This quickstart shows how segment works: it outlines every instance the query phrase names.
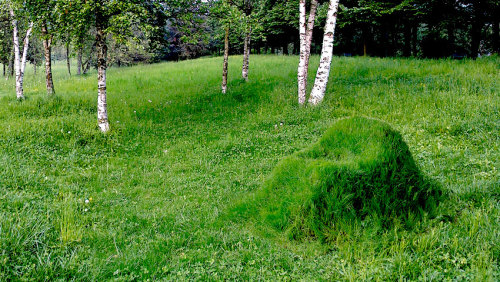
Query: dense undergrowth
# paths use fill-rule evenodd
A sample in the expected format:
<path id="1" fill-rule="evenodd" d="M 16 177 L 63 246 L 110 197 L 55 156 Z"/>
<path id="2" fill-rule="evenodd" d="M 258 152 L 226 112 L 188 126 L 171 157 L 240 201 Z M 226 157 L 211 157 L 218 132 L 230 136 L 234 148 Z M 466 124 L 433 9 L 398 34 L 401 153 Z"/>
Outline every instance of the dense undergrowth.
<path id="1" fill-rule="evenodd" d="M 498 280 L 499 238 L 499 124 L 500 60 L 494 57 L 471 61 L 353 58 L 335 58 L 326 101 L 319 108 L 297 107 L 296 82 L 297 57 L 253 56 L 249 83 L 238 80 L 241 57 L 231 57 L 229 94 L 219 94 L 221 58 L 210 58 L 184 62 L 111 69 L 108 76 L 109 104 L 112 133 L 101 135 L 96 128 L 96 74 L 81 77 L 65 75 L 64 64 L 57 63 L 54 75 L 57 98 L 46 98 L 43 75 L 27 72 L 25 85 L 27 100 L 19 103 L 14 97 L 13 80 L 0 80 L 0 280 L 23 279 L 53 280 L 58 279 L 159 279 L 349 279 L 453 279 Z M 313 240 L 290 241 L 287 236 L 265 236 L 257 225 L 230 221 L 220 224 L 221 215 L 235 202 L 258 190 L 280 161 L 316 142 L 335 121 L 349 116 L 367 116 L 387 122 L 401 134 L 422 173 L 437 181 L 449 196 L 437 207 L 436 217 L 425 217 L 409 229 L 396 224 L 389 228 L 365 228 L 361 225 L 352 225 L 352 230 L 330 234 L 326 245 Z M 311 68 L 319 62 L 315 56 Z"/>

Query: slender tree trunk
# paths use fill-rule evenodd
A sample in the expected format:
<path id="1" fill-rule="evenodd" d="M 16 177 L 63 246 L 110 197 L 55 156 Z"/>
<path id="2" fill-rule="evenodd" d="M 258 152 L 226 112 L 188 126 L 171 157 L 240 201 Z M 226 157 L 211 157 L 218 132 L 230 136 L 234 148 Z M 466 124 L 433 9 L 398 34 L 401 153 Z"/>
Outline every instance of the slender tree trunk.
<path id="1" fill-rule="evenodd" d="M 299 29 L 300 35 L 300 58 L 298 72 L 298 87 L 299 91 L 298 96 L 299 104 L 301 105 L 305 104 L 306 100 L 307 90 L 307 85 L 308 71 L 310 58 L 312 39 L 317 7 L 318 3 L 317 0 L 312 0 L 308 19 L 306 25 L 306 5 L 305 0 L 301 0 L 299 3 L 299 7 L 300 19 L 299 21 L 300 25 Z"/>
<path id="2" fill-rule="evenodd" d="M 369 27 L 364 24 L 362 28 L 362 32 L 363 48 L 363 55 L 364 57 L 368 56 L 368 40 L 370 31 L 369 33 L 368 29 L 369 31 Z"/>
<path id="3" fill-rule="evenodd" d="M 248 81 L 249 63 L 250 51 L 251 37 L 251 33 L 249 32 L 247 32 L 245 37 L 244 46 L 243 66 L 242 69 L 242 77 L 247 81 Z"/>
<path id="4" fill-rule="evenodd" d="M 93 54 L 95 50 L 96 44 L 94 44 L 91 49 L 90 54 L 86 61 L 82 64 L 83 73 L 85 76 L 90 69 L 92 57 L 92 53 Z"/>
<path id="5" fill-rule="evenodd" d="M 33 65 L 34 72 L 34 76 L 36 76 L 37 72 L 37 62 L 34 62 Z"/>
<path id="6" fill-rule="evenodd" d="M 5 63 L 1 64 L 3 65 L 3 76 L 6 77 L 6 67 Z"/>
<path id="7" fill-rule="evenodd" d="M 15 17 L 14 11 L 10 8 L 10 13 L 12 18 L 13 32 L 13 38 L 14 54 L 15 58 L 14 60 L 14 64 L 16 79 L 16 95 L 18 100 L 24 99 L 23 84 L 24 75 L 29 44 L 29 38 L 31 34 L 33 26 L 33 22 L 31 22 L 26 33 L 26 37 L 24 39 L 24 46 L 22 56 L 20 52 L 19 40 L 18 27 L 18 23 Z"/>
<path id="8" fill-rule="evenodd" d="M 70 76 L 72 75 L 71 72 L 70 55 L 70 47 L 69 43 L 66 43 L 66 60 L 68 72 Z"/>
<path id="9" fill-rule="evenodd" d="M 42 40 L 43 42 L 44 51 L 45 65 L 46 85 L 47 93 L 49 96 L 55 94 L 54 84 L 53 83 L 52 70 L 51 49 L 52 40 L 52 36 L 48 34 L 47 28 L 45 22 L 42 26 L 41 30 L 43 38 Z"/>
<path id="10" fill-rule="evenodd" d="M 90 69 L 91 63 L 92 55 L 91 53 L 85 63 L 82 64 L 83 73 L 84 75 L 87 74 Z M 93 49 L 92 50 L 93 52 Z"/>
<path id="11" fill-rule="evenodd" d="M 110 129 L 107 110 L 107 91 L 106 80 L 107 58 L 107 52 L 106 35 L 103 28 L 99 25 L 97 25 L 96 40 L 97 51 L 98 71 L 98 102 L 97 106 L 98 124 L 99 127 L 102 132 L 108 132 Z"/>
<path id="12" fill-rule="evenodd" d="M 25 69 L 26 65 L 28 51 L 29 45 L 29 38 L 30 38 L 34 23 L 32 22 L 31 22 L 26 33 L 26 37 L 24 39 L 24 45 L 22 57 L 21 56 L 20 69 L 19 67 L 20 73 L 19 78 L 15 80 L 19 80 L 20 91 L 21 95 L 21 99 L 24 99 L 23 85 Z"/>
<path id="13" fill-rule="evenodd" d="M 224 95 L 227 91 L 228 71 L 228 67 L 229 47 L 229 27 L 228 25 L 225 29 L 225 42 L 224 57 L 223 68 L 222 87 L 222 92 Z"/>
<path id="14" fill-rule="evenodd" d="M 8 71 L 8 75 L 11 77 L 15 76 L 14 75 L 14 70 L 15 52 L 13 47 L 11 50 L 11 54 L 9 60 Z"/>
<path id="15" fill-rule="evenodd" d="M 12 9 L 10 11 L 12 19 L 13 31 L 13 37 L 14 59 L 14 67 L 15 73 L 16 89 L 16 93 L 17 99 L 24 99 L 24 95 L 22 85 L 22 80 L 20 80 L 21 75 L 20 64 L 20 48 L 19 44 L 18 25 L 16 18 L 15 20 L 15 15 Z"/>
<path id="16" fill-rule="evenodd" d="M 299 0 L 299 26 L 300 48 L 300 53 L 298 71 L 298 103 L 301 105 L 305 104 L 306 99 L 307 83 L 307 76 L 305 76 L 306 72 L 306 61 L 307 57 L 306 53 L 307 37 L 306 14 L 306 0 Z"/>
<path id="17" fill-rule="evenodd" d="M 320 65 L 318 69 L 314 86 L 309 99 L 309 103 L 313 105 L 317 105 L 323 100 L 328 82 L 333 53 L 333 49 L 334 35 L 337 17 L 337 13 L 339 2 L 339 0 L 330 0 L 329 8 L 328 9 L 327 18 L 324 35 Z"/>
<path id="18" fill-rule="evenodd" d="M 79 48 L 78 50 L 77 61 L 77 75 L 81 75 L 82 65 L 83 48 Z"/>
<path id="19" fill-rule="evenodd" d="M 91 58 L 90 56 L 89 59 L 85 65 L 84 63 L 83 72 L 84 75 L 87 74 L 90 69 L 90 64 L 91 66 L 90 62 Z"/>
<path id="20" fill-rule="evenodd" d="M 318 5 L 318 1 L 316 0 L 311 0 L 310 14 L 309 15 L 306 32 L 306 55 L 305 68 L 304 70 L 306 79 L 308 75 L 308 69 L 310 60 L 311 50 L 311 46 L 313 37 L 313 33 L 316 16 L 317 7 Z M 306 85 L 307 83 L 307 78 L 306 80 Z"/>
<path id="21" fill-rule="evenodd" d="M 500 24 L 498 18 L 496 18 L 493 23 L 493 52 L 499 54 L 500 52 L 500 36 L 499 32 L 500 28 Z"/>

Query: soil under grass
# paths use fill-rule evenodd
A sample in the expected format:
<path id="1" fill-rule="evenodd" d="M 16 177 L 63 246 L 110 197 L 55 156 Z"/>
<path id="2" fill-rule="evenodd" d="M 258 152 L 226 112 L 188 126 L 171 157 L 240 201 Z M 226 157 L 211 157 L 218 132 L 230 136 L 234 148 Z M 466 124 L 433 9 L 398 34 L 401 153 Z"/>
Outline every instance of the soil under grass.
<path id="1" fill-rule="evenodd" d="M 21 103 L 15 100 L 14 81 L 0 79 L 0 280 L 144 280 L 149 279 L 192 280 L 401 280 L 461 280 L 498 281 L 500 249 L 500 188 L 499 57 L 471 61 L 355 58 L 335 58 L 325 102 L 319 108 L 297 107 L 296 88 L 297 56 L 252 56 L 249 83 L 240 80 L 241 57 L 230 57 L 229 94 L 220 94 L 221 58 L 208 58 L 184 62 L 109 69 L 108 102 L 113 132 L 103 136 L 96 127 L 96 74 L 68 77 L 63 62 L 55 64 L 54 79 L 58 99 L 46 98 L 43 72 L 33 76 L 31 67 L 27 67 L 25 87 L 27 100 Z M 366 228 L 363 222 L 351 226 L 349 231 L 327 233 L 325 243 L 306 239 L 299 241 L 259 231 L 260 226 L 244 221 L 221 221 L 222 215 L 235 202 L 259 190 L 280 161 L 314 144 L 339 119 L 353 116 L 368 116 L 388 123 L 402 136 L 422 174 L 438 182 L 449 196 L 439 204 L 435 217 L 425 217 L 412 223 L 412 229 L 393 222 L 391 228 Z M 313 57 L 311 68 L 317 67 L 319 57 Z"/>

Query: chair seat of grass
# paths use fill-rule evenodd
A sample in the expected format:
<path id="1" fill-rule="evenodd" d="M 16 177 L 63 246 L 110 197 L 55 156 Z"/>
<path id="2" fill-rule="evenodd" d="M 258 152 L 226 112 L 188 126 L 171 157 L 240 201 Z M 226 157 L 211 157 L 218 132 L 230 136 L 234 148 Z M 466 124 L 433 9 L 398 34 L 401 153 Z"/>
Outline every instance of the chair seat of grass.
<path id="1" fill-rule="evenodd" d="M 337 232 L 369 219 L 381 226 L 389 227 L 393 222 L 413 220 L 426 212 L 435 210 L 441 196 L 440 188 L 422 175 L 401 135 L 382 122 L 374 119 L 357 117 L 340 120 L 333 125 L 317 143 L 282 160 L 275 168 L 263 186 L 251 200 L 242 204 L 234 210 L 256 218 L 259 223 L 268 225 L 278 231 L 286 232 L 290 238 L 299 239 L 306 237 L 313 237 L 325 240 L 331 232 Z"/>

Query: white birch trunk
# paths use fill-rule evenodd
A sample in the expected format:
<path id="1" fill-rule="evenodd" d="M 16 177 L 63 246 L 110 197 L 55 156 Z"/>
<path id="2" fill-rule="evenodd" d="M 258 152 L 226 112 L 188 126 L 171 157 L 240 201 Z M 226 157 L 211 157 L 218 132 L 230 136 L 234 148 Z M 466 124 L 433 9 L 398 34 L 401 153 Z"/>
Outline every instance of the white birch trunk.
<path id="1" fill-rule="evenodd" d="M 229 25 L 225 30 L 225 44 L 224 57 L 223 68 L 222 87 L 222 93 L 225 94 L 226 94 L 227 90 L 228 72 L 228 67 L 229 47 Z"/>
<path id="2" fill-rule="evenodd" d="M 314 25 L 315 21 L 318 2 L 317 0 L 312 0 L 311 3 L 310 13 L 309 15 L 306 32 L 306 48 L 305 52 L 306 56 L 305 65 L 304 71 L 305 71 L 306 82 L 306 86 L 307 86 L 307 82 L 309 63 L 310 61 L 311 47 L 313 35 Z"/>
<path id="3" fill-rule="evenodd" d="M 47 27 L 45 21 L 42 25 L 41 30 L 43 38 L 42 38 L 44 50 L 45 66 L 46 82 L 46 86 L 47 92 L 49 96 L 55 94 L 54 86 L 53 82 L 52 73 L 51 50 L 52 44 L 52 35 L 49 35 L 48 32 Z"/>
<path id="4" fill-rule="evenodd" d="M 247 81 L 248 81 L 249 63 L 250 52 L 251 34 L 249 31 L 246 35 L 244 43 L 244 54 L 243 58 L 242 77 Z"/>
<path id="5" fill-rule="evenodd" d="M 18 24 L 13 9 L 10 9 L 10 14 L 12 18 L 13 32 L 14 61 L 14 65 L 16 86 L 16 95 L 18 100 L 24 99 L 23 84 L 24 75 L 29 44 L 29 38 L 31 34 L 33 27 L 33 22 L 31 22 L 27 31 L 24 41 L 23 51 L 22 56 L 20 52 Z"/>
<path id="6" fill-rule="evenodd" d="M 307 90 L 307 86 L 308 70 L 309 66 L 311 45 L 314 26 L 318 2 L 317 0 L 312 0 L 310 9 L 309 16 L 306 24 L 306 5 L 305 1 L 300 1 L 299 5 L 300 13 L 300 57 L 298 73 L 299 104 L 303 105 L 306 101 Z"/>
<path id="7" fill-rule="evenodd" d="M 97 106 L 98 124 L 99 127 L 102 132 L 108 132 L 110 128 L 107 109 L 107 87 L 106 80 L 107 58 L 107 52 L 106 35 L 102 29 L 98 28 L 96 36 L 97 53 L 98 67 L 98 102 Z"/>
<path id="8" fill-rule="evenodd" d="M 33 27 L 34 23 L 32 22 L 31 22 L 28 29 L 26 33 L 26 36 L 24 40 L 24 45 L 20 68 L 21 72 L 21 81 L 22 81 L 25 71 L 26 64 L 28 51 L 29 45 L 29 38 L 31 34 Z"/>
<path id="9" fill-rule="evenodd" d="M 307 76 L 305 76 L 306 70 L 306 36 L 306 0 L 299 0 L 299 26 L 300 48 L 300 54 L 298 70 L 298 101 L 300 105 L 305 104 L 306 98 Z"/>
<path id="10" fill-rule="evenodd" d="M 333 54 L 333 50 L 334 34 L 336 23 L 339 0 L 330 0 L 324 34 L 322 50 L 319 68 L 318 69 L 314 86 L 309 99 L 309 103 L 313 105 L 317 105 L 323 100 L 328 82 Z"/>

